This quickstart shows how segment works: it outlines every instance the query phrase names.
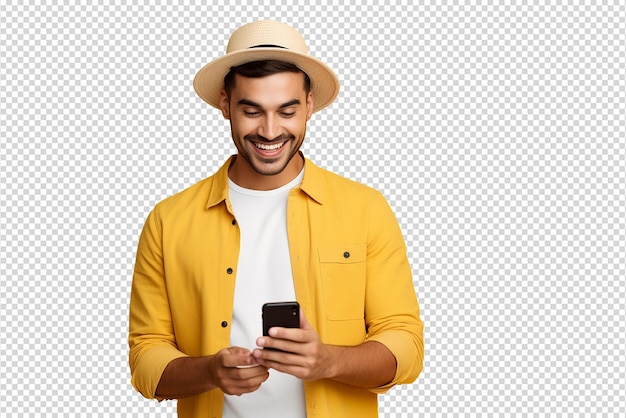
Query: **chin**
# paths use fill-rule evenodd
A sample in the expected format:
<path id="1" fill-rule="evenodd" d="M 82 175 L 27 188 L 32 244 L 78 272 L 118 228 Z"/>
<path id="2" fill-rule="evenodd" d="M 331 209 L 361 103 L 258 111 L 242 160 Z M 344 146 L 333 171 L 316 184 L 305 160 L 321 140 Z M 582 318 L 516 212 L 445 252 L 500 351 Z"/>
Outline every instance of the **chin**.
<path id="1" fill-rule="evenodd" d="M 268 166 L 268 164 L 260 163 L 262 164 L 253 164 L 252 166 L 255 171 L 259 174 L 267 176 L 274 176 L 279 174 L 283 172 L 287 166 L 287 164 L 284 164 L 276 166 Z"/>

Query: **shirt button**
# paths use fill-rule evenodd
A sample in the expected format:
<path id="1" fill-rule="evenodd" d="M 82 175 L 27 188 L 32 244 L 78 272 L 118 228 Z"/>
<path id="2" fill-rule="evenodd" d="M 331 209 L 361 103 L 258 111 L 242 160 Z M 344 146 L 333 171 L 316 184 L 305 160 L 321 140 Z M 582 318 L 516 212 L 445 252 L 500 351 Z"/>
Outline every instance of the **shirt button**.
<path id="1" fill-rule="evenodd" d="M 344 258 L 346 258 L 346 259 L 350 257 L 350 253 L 347 251 L 343 253 Z"/>
<path id="2" fill-rule="evenodd" d="M 229 267 L 228 269 L 227 267 L 227 271 L 226 269 L 227 274 L 231 274 L 233 273 L 233 269 Z"/>
<path id="3" fill-rule="evenodd" d="M 222 321 L 221 324 L 222 327 L 225 328 L 228 326 L 228 322 L 226 321 Z"/>

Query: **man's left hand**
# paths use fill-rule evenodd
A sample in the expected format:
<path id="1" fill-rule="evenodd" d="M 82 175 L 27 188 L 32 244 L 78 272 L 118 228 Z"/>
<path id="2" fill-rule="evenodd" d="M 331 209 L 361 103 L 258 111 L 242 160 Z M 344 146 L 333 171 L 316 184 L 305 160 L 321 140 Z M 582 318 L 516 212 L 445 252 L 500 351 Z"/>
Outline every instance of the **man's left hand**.
<path id="1" fill-rule="evenodd" d="M 290 328 L 274 327 L 269 330 L 269 335 L 258 338 L 256 342 L 259 347 L 266 348 L 271 348 L 275 350 L 254 349 L 253 355 L 259 363 L 268 368 L 272 368 L 281 372 L 292 375 L 303 380 L 315 380 L 334 377 L 333 347 L 322 343 L 318 333 L 307 321 L 301 309 L 300 311 L 300 328 Z"/>

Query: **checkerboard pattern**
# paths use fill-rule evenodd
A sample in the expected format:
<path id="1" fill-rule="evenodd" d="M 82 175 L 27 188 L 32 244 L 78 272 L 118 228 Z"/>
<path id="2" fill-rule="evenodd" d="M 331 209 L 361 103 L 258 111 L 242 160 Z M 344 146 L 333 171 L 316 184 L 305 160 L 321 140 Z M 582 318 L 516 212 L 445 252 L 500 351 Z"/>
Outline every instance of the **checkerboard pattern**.
<path id="1" fill-rule="evenodd" d="M 328 63 L 339 75 L 343 88 L 335 103 L 312 118 L 303 152 L 319 165 L 383 191 L 395 211 L 406 239 L 425 326 L 425 368 L 416 383 L 397 387 L 380 397 L 380 417 L 507 416 L 624 416 L 626 412 L 626 80 L 626 8 L 621 1 L 521 1 L 318 2 L 198 2 L 73 2 L 1 0 L 0 15 L 0 416 L 122 416 L 175 417 L 175 401 L 147 401 L 131 389 L 127 362 L 127 312 L 135 250 L 144 219 L 157 202 L 213 173 L 234 150 L 227 122 L 193 93 L 193 75 L 208 61 L 223 54 L 231 31 L 249 21 L 270 17 L 291 24 L 304 33 L 312 54 Z"/>

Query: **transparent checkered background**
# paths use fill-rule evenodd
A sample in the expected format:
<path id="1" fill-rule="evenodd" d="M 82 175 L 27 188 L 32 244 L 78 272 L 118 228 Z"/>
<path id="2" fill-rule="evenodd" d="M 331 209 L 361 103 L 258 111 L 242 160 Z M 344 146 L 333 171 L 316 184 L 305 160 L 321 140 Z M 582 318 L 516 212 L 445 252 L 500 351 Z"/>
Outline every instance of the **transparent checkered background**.
<path id="1" fill-rule="evenodd" d="M 144 219 L 155 203 L 213 173 L 233 151 L 227 123 L 193 93 L 192 80 L 200 66 L 223 53 L 230 32 L 245 22 L 262 18 L 284 20 L 303 32 L 313 54 L 329 63 L 339 75 L 343 88 L 334 105 L 313 116 L 304 150 L 317 164 L 382 190 L 393 206 L 405 235 L 425 325 L 425 368 L 415 384 L 397 387 L 380 398 L 380 417 L 455 416 L 615 416 L 626 413 L 625 297 L 626 243 L 626 9 L 622 1 L 473 1 L 365 2 L 345 1 L 313 5 L 311 1 L 208 5 L 215 2 L 187 2 L 183 5 L 143 5 L 137 2 L 0 1 L 0 416 L 175 416 L 175 402 L 147 401 L 131 389 L 127 364 L 127 311 L 135 250 Z"/>

